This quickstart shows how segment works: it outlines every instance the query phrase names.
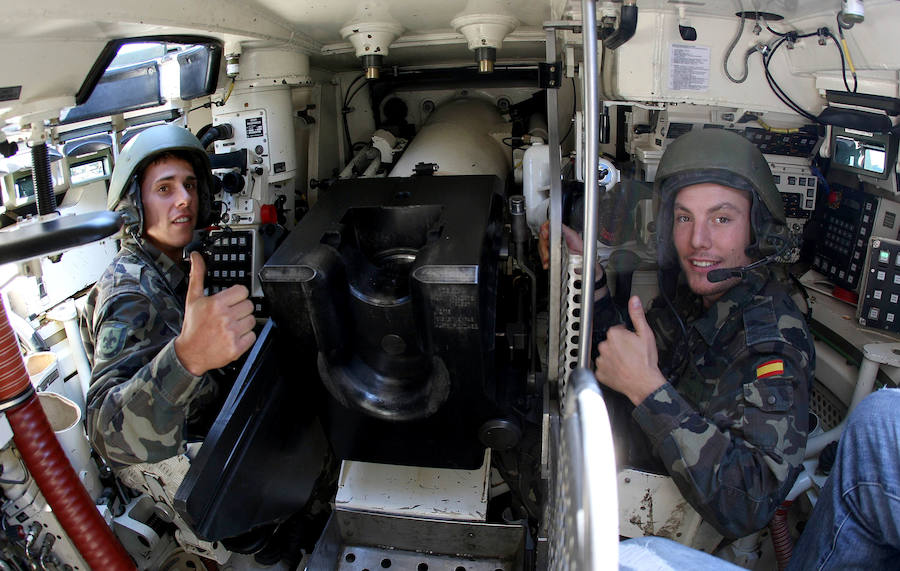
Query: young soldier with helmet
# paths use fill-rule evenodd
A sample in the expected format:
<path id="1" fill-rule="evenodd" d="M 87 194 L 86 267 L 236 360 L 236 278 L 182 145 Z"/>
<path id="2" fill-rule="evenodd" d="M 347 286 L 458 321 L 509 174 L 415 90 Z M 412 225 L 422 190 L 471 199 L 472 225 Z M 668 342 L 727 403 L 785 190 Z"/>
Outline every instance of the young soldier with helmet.
<path id="1" fill-rule="evenodd" d="M 610 299 L 602 271 L 598 268 L 599 292 L 593 324 L 597 350 L 595 375 L 600 383 L 628 398 L 630 417 L 649 442 L 654 458 L 661 462 L 689 503 L 725 537 L 741 537 L 765 527 L 785 497 L 801 468 L 807 437 L 809 388 L 813 378 L 814 346 L 804 318 L 773 271 L 772 261 L 789 246 L 782 202 L 765 159 L 755 145 L 731 131 L 707 129 L 682 135 L 667 148 L 657 171 L 654 188 L 661 198 L 658 226 L 661 293 L 645 314 L 638 296 L 628 300 L 628 316 L 634 331 L 615 324 L 623 321 Z M 570 246 L 579 242 L 568 234 Z M 546 232 L 541 249 L 546 252 Z"/>
<path id="2" fill-rule="evenodd" d="M 92 364 L 93 382 L 88 394 L 87 429 L 95 449 L 116 468 L 141 462 L 158 462 L 184 452 L 188 425 L 203 414 L 219 391 L 214 372 L 241 356 L 255 342 L 253 308 L 246 288 L 238 285 L 208 297 L 204 296 L 205 264 L 199 252 L 191 254 L 189 271 L 182 259 L 182 249 L 192 241 L 194 229 L 209 223 L 213 185 L 208 156 L 196 137 L 185 129 L 170 124 L 148 128 L 129 141 L 119 155 L 110 183 L 108 207 L 126 218 L 120 251 L 89 293 L 81 331 Z"/>

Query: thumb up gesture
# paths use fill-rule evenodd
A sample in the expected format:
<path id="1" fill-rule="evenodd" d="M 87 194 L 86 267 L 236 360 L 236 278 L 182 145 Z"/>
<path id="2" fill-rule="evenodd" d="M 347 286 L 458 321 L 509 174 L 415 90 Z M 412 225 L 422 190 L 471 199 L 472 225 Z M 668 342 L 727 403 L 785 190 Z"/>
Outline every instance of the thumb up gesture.
<path id="1" fill-rule="evenodd" d="M 658 356 L 654 334 L 646 319 L 640 299 L 636 296 L 631 296 L 628 305 L 629 315 L 636 331 L 632 332 L 620 325 L 610 328 L 607 333 L 607 339 L 598 344 L 599 355 L 595 361 L 595 376 L 598 381 L 629 398 L 633 404 L 637 405 L 666 382 L 658 367 Z"/>
<path id="2" fill-rule="evenodd" d="M 211 296 L 204 296 L 205 262 L 199 252 L 192 252 L 187 296 L 185 303 L 185 314 L 181 332 L 175 340 L 175 351 L 183 366 L 194 375 L 200 376 L 210 370 L 221 367 L 238 358 L 255 343 L 253 304 L 248 298 L 249 292 L 243 285 L 236 285 Z"/>

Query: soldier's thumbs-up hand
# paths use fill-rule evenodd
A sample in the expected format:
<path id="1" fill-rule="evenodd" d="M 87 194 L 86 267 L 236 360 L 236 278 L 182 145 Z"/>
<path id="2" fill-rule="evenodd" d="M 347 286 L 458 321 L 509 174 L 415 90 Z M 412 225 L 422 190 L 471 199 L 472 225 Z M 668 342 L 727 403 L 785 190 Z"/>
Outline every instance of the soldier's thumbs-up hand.
<path id="1" fill-rule="evenodd" d="M 646 319 L 640 299 L 636 295 L 629 298 L 628 311 L 635 331 L 631 332 L 623 326 L 616 326 L 609 329 L 606 340 L 598 344 L 599 355 L 595 361 L 595 376 L 599 382 L 625 395 L 636 405 L 666 382 L 658 368 L 658 356 L 654 334 Z"/>
<path id="2" fill-rule="evenodd" d="M 192 252 L 191 265 L 185 308 L 185 315 L 181 332 L 175 341 L 175 351 L 183 366 L 194 375 L 200 376 L 210 370 L 226 365 L 246 352 L 255 343 L 253 304 L 248 298 L 249 293 L 246 287 L 238 284 L 209 297 L 204 295 L 205 262 L 199 252 Z"/>

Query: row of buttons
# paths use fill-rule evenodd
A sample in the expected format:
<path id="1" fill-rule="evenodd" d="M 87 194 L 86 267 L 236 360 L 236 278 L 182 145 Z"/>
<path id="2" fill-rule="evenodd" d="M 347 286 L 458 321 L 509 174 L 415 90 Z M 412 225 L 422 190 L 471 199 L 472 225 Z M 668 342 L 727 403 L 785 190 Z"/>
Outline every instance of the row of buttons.
<path id="1" fill-rule="evenodd" d="M 247 237 L 243 236 L 222 236 L 215 239 L 212 245 L 221 246 L 246 246 L 248 242 Z"/>
<path id="2" fill-rule="evenodd" d="M 781 192 L 784 205 L 787 210 L 801 208 L 801 202 L 802 194 L 791 192 Z M 814 190 L 810 189 L 807 194 L 809 198 L 802 202 L 804 210 L 813 210 L 815 207 Z"/>
<path id="3" fill-rule="evenodd" d="M 879 289 L 873 290 L 873 299 L 881 300 L 883 296 L 883 290 Z M 900 295 L 896 294 L 890 294 L 890 303 L 897 304 L 900 299 Z"/>
<path id="4" fill-rule="evenodd" d="M 853 234 L 847 231 L 837 231 L 832 234 L 832 238 L 830 240 L 826 239 L 826 246 L 828 241 L 837 242 L 849 247 L 852 242 Z"/>
<path id="5" fill-rule="evenodd" d="M 839 269 L 836 265 L 830 262 L 827 258 L 816 256 L 814 259 L 813 266 L 820 271 L 832 278 L 837 278 L 848 283 L 851 287 L 855 287 L 858 276 L 858 268 L 855 263 L 851 263 L 849 271 L 843 269 Z"/>
<path id="6" fill-rule="evenodd" d="M 886 272 L 882 270 L 878 270 L 875 274 L 875 279 L 878 281 L 885 281 L 886 277 Z M 893 283 L 896 285 L 900 285 L 900 274 L 894 274 L 893 279 Z"/>
<path id="7" fill-rule="evenodd" d="M 880 250 L 878 254 L 878 260 L 877 260 L 879 264 L 886 264 L 890 263 L 890 259 L 891 255 L 890 251 L 886 250 Z M 900 267 L 900 252 L 898 252 L 894 261 L 894 265 Z"/>
<path id="8" fill-rule="evenodd" d="M 226 262 L 230 261 L 235 262 L 239 261 L 241 262 L 246 261 L 246 254 L 242 253 L 237 254 L 231 253 L 233 254 L 213 254 L 213 261 L 218 262 Z"/>
<path id="9" fill-rule="evenodd" d="M 841 229 L 849 231 L 855 231 L 856 225 L 854 222 L 849 221 L 838 218 L 831 218 L 827 221 L 829 226 L 828 230 L 831 231 L 834 229 Z"/>
<path id="10" fill-rule="evenodd" d="M 880 308 L 876 307 L 871 307 L 868 313 L 868 319 L 878 321 L 880 313 Z M 895 319 L 895 314 L 891 312 L 887 312 L 885 315 L 885 323 L 894 323 Z M 896 297 L 895 295 L 891 297 Z"/>
<path id="11" fill-rule="evenodd" d="M 849 256 L 849 242 L 845 243 L 842 241 L 839 242 L 828 240 L 825 241 L 825 246 L 835 251 L 839 254 L 843 256 Z"/>
<path id="12" fill-rule="evenodd" d="M 246 272 L 243 270 L 215 270 L 212 272 L 213 278 L 241 278 L 241 279 L 246 277 Z"/>
<path id="13" fill-rule="evenodd" d="M 804 187 L 808 186 L 810 187 L 807 191 L 807 196 L 814 196 L 814 192 L 816 184 L 816 177 L 804 177 L 786 176 L 787 183 L 786 184 L 790 186 L 800 186 Z M 777 185 L 781 183 L 781 175 L 773 175 L 774 181 Z"/>
<path id="14" fill-rule="evenodd" d="M 744 136 L 754 143 L 763 153 L 801 157 L 809 157 L 812 153 L 819 138 L 813 132 L 805 131 L 793 133 L 777 134 L 757 128 L 747 127 L 744 132 Z"/>

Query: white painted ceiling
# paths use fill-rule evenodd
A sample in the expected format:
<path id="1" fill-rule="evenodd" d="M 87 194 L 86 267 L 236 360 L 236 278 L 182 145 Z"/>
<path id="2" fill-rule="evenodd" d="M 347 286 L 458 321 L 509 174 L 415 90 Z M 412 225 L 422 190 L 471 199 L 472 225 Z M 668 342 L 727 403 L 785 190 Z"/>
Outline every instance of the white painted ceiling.
<path id="1" fill-rule="evenodd" d="M 358 63 L 349 44 L 339 32 L 364 6 L 400 24 L 404 30 L 391 49 L 387 64 L 419 65 L 473 62 L 463 37 L 453 29 L 449 21 L 471 6 L 464 0 L 81 0 L 7 0 L 0 9 L 0 87 L 23 86 L 19 101 L 0 103 L 0 117 L 43 112 L 69 104 L 107 40 L 130 36 L 184 32 L 212 35 L 221 38 L 279 45 L 309 53 L 313 66 L 333 71 L 357 69 Z M 565 18 L 580 18 L 580 0 L 469 0 L 499 7 L 519 20 L 519 26 L 507 39 L 497 57 L 511 61 L 536 61 L 544 58 L 542 23 Z M 638 10 L 684 11 L 686 15 L 705 14 L 731 18 L 739 8 L 772 12 L 794 21 L 825 13 L 836 13 L 841 0 L 637 0 Z M 868 0 L 866 5 L 887 3 L 895 0 Z M 599 2 L 601 8 L 615 2 Z"/>

